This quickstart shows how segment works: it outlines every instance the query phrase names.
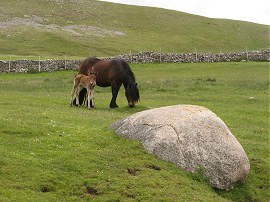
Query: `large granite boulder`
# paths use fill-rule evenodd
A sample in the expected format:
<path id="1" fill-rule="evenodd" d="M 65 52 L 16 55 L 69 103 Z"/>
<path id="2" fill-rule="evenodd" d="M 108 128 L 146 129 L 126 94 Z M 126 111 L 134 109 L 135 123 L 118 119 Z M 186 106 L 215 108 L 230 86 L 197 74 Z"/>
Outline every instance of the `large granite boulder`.
<path id="1" fill-rule="evenodd" d="M 209 179 L 212 186 L 221 189 L 227 189 L 232 188 L 235 184 L 244 182 L 250 170 L 250 165 L 246 153 L 240 144 L 221 119 L 211 111 L 201 106 L 187 105 L 177 105 L 147 110 L 137 113 L 130 116 L 111 125 L 110 128 L 114 129 L 116 133 L 124 137 L 141 141 L 148 152 L 154 154 L 161 159 L 172 162 L 187 171 L 192 172 L 196 172 L 199 170 L 204 170 L 206 175 Z"/>

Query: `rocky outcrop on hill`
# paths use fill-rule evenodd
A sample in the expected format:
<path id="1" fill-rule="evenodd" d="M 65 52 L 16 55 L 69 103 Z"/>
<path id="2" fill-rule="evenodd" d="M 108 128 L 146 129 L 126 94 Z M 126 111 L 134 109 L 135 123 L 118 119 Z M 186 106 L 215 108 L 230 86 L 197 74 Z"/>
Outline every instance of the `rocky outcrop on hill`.
<path id="1" fill-rule="evenodd" d="M 203 170 L 205 175 L 209 178 L 211 185 L 216 188 L 223 189 L 227 189 L 232 188 L 235 184 L 244 182 L 250 170 L 250 164 L 247 156 L 243 148 L 222 120 L 215 114 L 204 107 L 191 105 L 176 105 L 143 111 L 132 115 L 111 125 L 110 128 L 114 129 L 116 133 L 126 138 L 138 140 L 143 143 L 146 150 L 151 153 L 164 160 L 172 162 L 178 166 L 189 172 L 195 172 L 199 170 Z"/>
<path id="2" fill-rule="evenodd" d="M 16 17 L 12 18 L 0 23 L 0 29 L 6 30 L 14 28 L 21 26 L 32 27 L 38 30 L 49 32 L 58 33 L 60 32 L 68 35 L 75 36 L 89 36 L 87 37 L 96 36 L 102 37 L 107 36 L 121 36 L 125 35 L 125 33 L 120 31 L 101 28 L 96 26 L 84 25 L 72 25 L 62 26 L 55 24 L 47 24 L 46 18 L 34 15 L 30 16 L 26 15 L 22 18 L 23 17 Z M 63 0 L 59 1 L 56 3 L 67 3 L 67 0 Z M 79 3 L 81 2 L 77 0 L 74 0 L 69 2 L 75 3 L 75 2 Z"/>

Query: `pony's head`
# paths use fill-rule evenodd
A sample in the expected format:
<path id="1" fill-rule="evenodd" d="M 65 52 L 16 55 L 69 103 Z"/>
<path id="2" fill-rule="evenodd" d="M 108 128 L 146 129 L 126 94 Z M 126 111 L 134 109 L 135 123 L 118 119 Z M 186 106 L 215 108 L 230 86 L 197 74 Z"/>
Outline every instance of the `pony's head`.
<path id="1" fill-rule="evenodd" d="M 139 100 L 140 99 L 139 90 L 137 86 L 137 83 L 134 82 L 130 82 L 127 86 L 125 92 L 126 97 L 128 102 L 128 106 L 130 107 L 134 107 L 135 105 Z"/>

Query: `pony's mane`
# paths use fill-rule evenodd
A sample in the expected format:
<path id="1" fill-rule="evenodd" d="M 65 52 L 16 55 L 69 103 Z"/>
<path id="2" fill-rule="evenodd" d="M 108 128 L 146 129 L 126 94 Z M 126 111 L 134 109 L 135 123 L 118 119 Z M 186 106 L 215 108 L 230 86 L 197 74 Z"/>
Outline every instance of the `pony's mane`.
<path id="1" fill-rule="evenodd" d="M 131 92 L 129 92 L 132 96 L 135 102 L 138 102 L 140 98 L 139 91 L 137 87 L 136 78 L 135 80 L 135 75 L 131 69 L 129 65 L 126 61 L 121 59 L 121 61 L 126 71 L 127 75 L 126 85 L 129 85 L 129 91 Z"/>
<path id="2" fill-rule="evenodd" d="M 79 73 L 87 75 L 89 70 L 89 65 L 93 66 L 95 64 L 101 60 L 101 59 L 94 57 L 90 57 L 86 59 L 80 64 L 79 69 Z"/>
<path id="3" fill-rule="evenodd" d="M 129 83 L 131 81 L 135 83 L 136 82 L 135 75 L 132 71 L 129 65 L 125 60 L 121 60 L 122 63 L 125 68 L 126 72 L 128 76 L 128 79 L 130 80 Z"/>

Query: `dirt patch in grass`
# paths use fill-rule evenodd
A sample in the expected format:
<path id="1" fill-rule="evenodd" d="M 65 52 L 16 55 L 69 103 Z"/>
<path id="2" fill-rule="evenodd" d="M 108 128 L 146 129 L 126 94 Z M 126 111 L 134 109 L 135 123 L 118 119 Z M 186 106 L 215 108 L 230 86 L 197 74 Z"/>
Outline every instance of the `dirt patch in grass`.
<path id="1" fill-rule="evenodd" d="M 161 167 L 153 164 L 149 164 L 145 165 L 145 167 L 155 170 L 160 171 L 161 169 Z"/>
<path id="2" fill-rule="evenodd" d="M 135 168 L 134 168 L 127 168 L 128 173 L 133 176 L 136 176 L 140 173 L 138 172 L 142 170 Z"/>

